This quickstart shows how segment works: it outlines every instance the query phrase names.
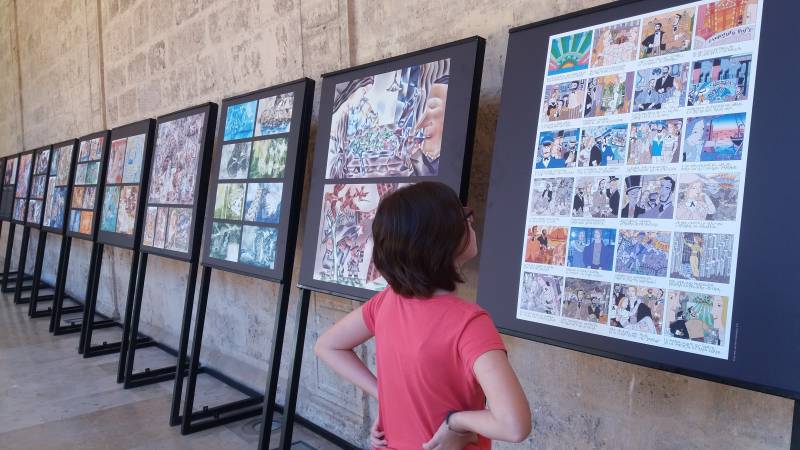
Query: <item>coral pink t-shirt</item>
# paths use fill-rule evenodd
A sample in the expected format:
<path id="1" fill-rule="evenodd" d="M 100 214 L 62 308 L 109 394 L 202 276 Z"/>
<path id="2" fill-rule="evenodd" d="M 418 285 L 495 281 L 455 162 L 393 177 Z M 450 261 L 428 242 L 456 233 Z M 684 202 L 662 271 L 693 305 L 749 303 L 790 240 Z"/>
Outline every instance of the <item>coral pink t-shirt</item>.
<path id="1" fill-rule="evenodd" d="M 380 420 L 389 448 L 399 450 L 418 449 L 432 437 L 450 411 L 481 410 L 485 408 L 485 396 L 473 373 L 473 364 L 478 357 L 491 350 L 505 350 L 501 337 L 488 314 L 481 308 L 454 295 L 443 295 L 424 300 L 404 297 L 387 288 L 363 305 L 362 312 L 363 320 L 375 337 Z M 491 441 L 480 436 L 478 444 L 464 447 L 468 449 L 491 449 Z"/>

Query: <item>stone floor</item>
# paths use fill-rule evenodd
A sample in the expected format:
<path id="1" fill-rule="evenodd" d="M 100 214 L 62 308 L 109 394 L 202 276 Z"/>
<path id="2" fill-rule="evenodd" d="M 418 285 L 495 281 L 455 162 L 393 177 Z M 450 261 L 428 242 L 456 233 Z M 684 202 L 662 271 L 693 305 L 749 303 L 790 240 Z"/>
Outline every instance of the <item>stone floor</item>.
<path id="1" fill-rule="evenodd" d="M 117 354 L 84 359 L 77 352 L 78 334 L 54 336 L 48 332 L 48 318 L 28 319 L 26 305 L 14 305 L 10 294 L 1 294 L 0 299 L 0 449 L 169 449 L 256 449 L 261 418 L 249 419 L 184 436 L 180 434 L 178 427 L 170 427 L 168 421 L 173 381 L 128 390 L 116 383 Z M 209 376 L 199 376 L 196 392 L 195 408 L 243 398 L 241 394 Z M 150 348 L 137 351 L 136 371 L 146 366 L 155 368 L 174 364 L 173 358 L 157 349 Z M 328 449 L 337 447 L 297 425 L 294 430 L 295 449 Z M 119 340 L 119 329 L 96 330 L 93 343 Z M 278 446 L 279 431 L 273 431 L 271 447 Z"/>

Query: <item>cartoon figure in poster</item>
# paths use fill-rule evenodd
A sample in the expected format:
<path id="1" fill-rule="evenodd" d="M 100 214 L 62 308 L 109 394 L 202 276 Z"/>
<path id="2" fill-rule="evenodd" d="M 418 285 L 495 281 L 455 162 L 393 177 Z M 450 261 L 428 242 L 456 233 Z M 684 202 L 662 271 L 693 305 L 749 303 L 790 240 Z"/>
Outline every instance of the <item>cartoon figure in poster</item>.
<path id="1" fill-rule="evenodd" d="M 611 285 L 605 282 L 580 279 L 566 278 L 564 299 L 561 316 L 601 324 L 608 324 L 608 306 L 611 289 Z"/>
<path id="2" fill-rule="evenodd" d="M 682 220 L 726 220 L 731 221 L 736 219 L 738 207 L 739 175 L 735 173 L 719 174 L 695 174 L 689 173 L 680 175 L 678 203 L 676 218 Z"/>
<path id="3" fill-rule="evenodd" d="M 570 251 L 568 261 L 568 265 L 572 267 L 585 268 L 599 270 L 611 271 L 614 263 L 614 253 L 616 241 L 616 230 L 612 229 L 590 228 L 571 227 L 570 232 Z"/>
<path id="4" fill-rule="evenodd" d="M 633 61 L 636 57 L 639 43 L 639 35 L 640 21 L 637 20 L 603 27 L 594 30 L 594 46 L 592 54 L 592 67 L 599 67 L 609 65 L 624 63 L 629 61 Z"/>
<path id="5" fill-rule="evenodd" d="M 692 74 L 692 83 L 687 102 L 687 106 L 706 105 L 744 100 L 748 99 L 750 71 L 752 60 L 752 55 L 741 55 L 739 56 L 729 56 L 694 62 Z"/>
<path id="6" fill-rule="evenodd" d="M 545 94 L 541 120 L 549 122 L 577 119 L 582 117 L 586 95 L 586 80 L 575 80 L 571 81 L 547 86 L 545 90 Z"/>
<path id="7" fill-rule="evenodd" d="M 633 112 L 639 112 L 655 110 L 674 110 L 685 106 L 688 81 L 689 63 L 662 66 L 649 69 L 644 69 L 637 71 L 633 107 Z"/>
<path id="8" fill-rule="evenodd" d="M 530 201 L 530 214 L 538 216 L 569 216 L 571 195 L 573 190 L 574 178 L 541 178 L 534 180 Z"/>
<path id="9" fill-rule="evenodd" d="M 523 273 L 521 302 L 520 300 L 520 309 L 551 315 L 560 315 L 560 311 L 562 300 L 562 277 L 538 274 L 527 271 Z"/>
<path id="10" fill-rule="evenodd" d="M 643 206 L 641 175 L 632 175 L 625 178 L 626 192 L 625 190 L 626 203 L 622 210 L 621 218 L 637 218 L 643 215 L 647 210 Z"/>
<path id="11" fill-rule="evenodd" d="M 745 112 L 723 115 L 691 118 L 687 119 L 687 134 L 684 146 L 684 162 L 695 162 L 741 160 L 745 135 Z"/>
<path id="12" fill-rule="evenodd" d="M 590 79 L 588 83 L 585 105 L 584 117 L 598 117 L 619 114 L 624 114 L 630 112 L 630 105 L 633 88 L 634 74 L 633 72 L 602 76 Z"/>
<path id="13" fill-rule="evenodd" d="M 578 157 L 578 166 L 583 167 L 596 167 L 623 164 L 625 159 L 625 147 L 627 143 L 628 128 L 627 124 L 610 125 L 584 128 L 581 137 L 581 148 Z"/>
<path id="14" fill-rule="evenodd" d="M 669 335 L 674 338 L 684 339 L 707 344 L 720 346 L 724 344 L 727 316 L 728 298 L 723 296 L 677 291 L 670 291 L 668 300 L 670 312 Z"/>
<path id="15" fill-rule="evenodd" d="M 694 8 L 666 13 L 662 13 L 643 19 L 643 38 L 640 48 L 640 58 L 648 58 L 689 50 L 692 42 L 692 32 L 694 25 Z"/>
<path id="16" fill-rule="evenodd" d="M 340 83 L 336 87 L 331 123 L 326 172 L 328 179 L 383 177 L 430 176 L 438 175 L 442 146 L 450 68 L 450 59 L 445 59 L 377 75 Z"/>
<path id="17" fill-rule="evenodd" d="M 531 263 L 554 265 L 563 265 L 566 253 L 567 233 L 567 227 L 550 227 L 534 225 L 528 229 L 525 256 L 525 261 Z"/>
<path id="18" fill-rule="evenodd" d="M 675 232 L 673 239 L 674 250 L 671 257 L 670 268 L 671 278 L 720 283 L 729 283 L 733 256 L 733 235 L 723 234 L 691 233 L 687 232 Z"/>
<path id="19" fill-rule="evenodd" d="M 623 218 L 668 219 L 672 219 L 674 214 L 674 196 L 676 185 L 675 175 L 645 175 L 643 176 L 629 176 L 626 180 L 626 203 L 627 209 L 623 208 Z"/>
<path id="20" fill-rule="evenodd" d="M 664 310 L 665 296 L 664 290 L 650 287 L 616 284 L 613 288 L 612 299 L 609 310 L 609 324 L 614 327 L 652 334 L 661 334 Z"/>
<path id="21" fill-rule="evenodd" d="M 620 201 L 620 193 L 618 189 L 618 178 L 615 176 L 607 177 L 580 177 L 576 179 L 576 187 L 573 202 L 572 217 L 614 218 L 618 216 Z"/>
<path id="22" fill-rule="evenodd" d="M 665 277 L 667 273 L 670 245 L 670 232 L 641 231 L 633 230 L 619 230 L 619 243 L 617 249 L 616 263 L 615 268 L 616 272 L 659 277 Z"/>
<path id="23" fill-rule="evenodd" d="M 683 119 L 668 119 L 636 123 L 632 123 L 628 157 L 628 165 L 647 164 L 669 164 L 679 162 L 682 137 Z"/>
<path id="24" fill-rule="evenodd" d="M 579 129 L 565 129 L 567 130 L 549 131 L 544 131 L 539 134 L 535 163 L 535 169 L 551 169 L 571 167 L 575 166 L 577 157 Z"/>

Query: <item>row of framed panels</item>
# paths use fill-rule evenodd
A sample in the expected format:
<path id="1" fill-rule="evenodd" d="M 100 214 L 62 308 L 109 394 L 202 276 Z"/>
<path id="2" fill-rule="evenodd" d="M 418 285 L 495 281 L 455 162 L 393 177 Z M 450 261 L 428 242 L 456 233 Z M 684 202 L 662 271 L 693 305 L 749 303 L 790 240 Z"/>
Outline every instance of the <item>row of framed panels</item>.
<path id="1" fill-rule="evenodd" d="M 798 328 L 790 325 L 800 314 L 787 285 L 770 284 L 774 315 L 754 303 L 763 284 L 735 274 L 744 267 L 762 279 L 793 279 L 797 264 L 764 265 L 764 245 L 738 236 L 776 226 L 760 205 L 781 199 L 762 190 L 792 176 L 774 177 L 746 156 L 749 143 L 783 140 L 775 124 L 792 114 L 765 114 L 785 106 L 773 86 L 787 85 L 772 49 L 779 48 L 781 21 L 798 7 L 767 0 L 623 1 L 511 30 L 488 198 L 478 297 L 503 332 L 594 354 L 798 398 L 797 345 L 787 359 L 758 350 L 772 342 L 800 342 Z M 314 81 L 302 80 L 223 100 L 218 127 L 216 104 L 206 104 L 115 130 L 99 145 L 90 144 L 103 135 L 89 135 L 74 143 L 65 203 L 71 205 L 61 224 L 68 234 L 182 260 L 199 258 L 207 266 L 273 281 L 290 280 L 292 267 L 284 263 L 296 244 Z M 300 286 L 362 302 L 387 285 L 371 261 L 371 222 L 381 198 L 405 185 L 429 179 L 445 182 L 466 200 L 484 47 L 482 38 L 472 38 L 323 76 L 317 135 L 304 226 Z M 38 173 L 23 156 L 7 158 L 0 215 L 18 217 L 5 200 L 29 188 L 14 172 L 19 168 Z M 798 164 L 770 165 L 773 173 Z M 771 182 L 750 182 L 744 191 L 746 176 Z"/>

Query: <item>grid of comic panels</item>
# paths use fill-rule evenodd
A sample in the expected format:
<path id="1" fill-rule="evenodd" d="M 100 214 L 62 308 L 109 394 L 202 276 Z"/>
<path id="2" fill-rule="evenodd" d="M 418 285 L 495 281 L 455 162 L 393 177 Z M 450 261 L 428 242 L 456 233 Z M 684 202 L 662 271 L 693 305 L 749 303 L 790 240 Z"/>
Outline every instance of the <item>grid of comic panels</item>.
<path id="1" fill-rule="evenodd" d="M 420 177 L 436 177 L 439 173 L 444 119 L 450 73 L 450 62 L 448 58 L 339 83 L 335 87 L 319 230 L 313 276 L 316 280 L 378 291 L 386 287 L 387 283 L 372 263 L 371 221 L 382 198 Z M 405 183 L 385 180 L 398 178 L 409 181 Z"/>
<path id="2" fill-rule="evenodd" d="M 143 156 L 146 134 L 140 134 L 134 136 L 113 140 L 110 149 L 101 213 L 100 226 L 101 231 L 132 236 L 135 228 L 139 194 Z"/>
<path id="3" fill-rule="evenodd" d="M 47 197 L 45 202 L 43 226 L 49 228 L 63 230 L 67 200 L 67 194 L 69 187 L 69 174 L 71 167 L 74 144 L 71 142 L 63 146 L 54 148 L 51 159 L 47 192 Z"/>
<path id="4" fill-rule="evenodd" d="M 2 191 L 2 196 L 0 199 L 0 205 L 2 208 L 0 215 L 5 218 L 11 218 L 13 211 L 15 188 L 17 174 L 18 156 L 6 158 L 5 164 L 4 181 Z"/>
<path id="5" fill-rule="evenodd" d="M 288 136 L 291 125 L 294 102 L 294 92 L 282 94 L 230 105 L 225 118 L 224 131 L 214 204 L 209 245 L 205 250 L 209 258 L 228 261 L 258 268 L 274 269 L 277 255 L 277 246 L 288 151 Z"/>
<path id="6" fill-rule="evenodd" d="M 32 151 L 31 153 L 24 154 L 19 157 L 19 165 L 17 175 L 17 182 L 14 197 L 12 220 L 19 222 L 24 222 L 26 217 L 26 206 L 28 193 L 30 182 L 33 157 L 34 155 Z"/>
<path id="7" fill-rule="evenodd" d="M 46 148 L 37 151 L 34 155 L 34 164 L 31 188 L 29 196 L 27 214 L 27 223 L 38 225 L 41 223 L 44 204 L 46 187 L 48 178 L 51 152 L 51 148 Z"/>
<path id="8" fill-rule="evenodd" d="M 201 162 L 204 138 L 205 111 L 159 123 L 149 182 L 144 232 L 142 245 L 183 253 L 188 253 L 193 231 L 193 210 L 196 202 L 195 193 L 197 181 L 198 166 Z"/>
<path id="9" fill-rule="evenodd" d="M 722 0 L 699 2 L 551 37 L 547 63 L 531 179 L 517 313 L 517 318 L 727 360 L 736 265 L 758 43 L 761 2 L 757 0 Z"/>
<path id="10" fill-rule="evenodd" d="M 87 235 L 92 234 L 97 196 L 99 176 L 101 168 L 105 137 L 101 136 L 90 140 L 81 141 L 79 146 L 78 159 L 74 176 L 68 229 L 72 232 Z"/>

